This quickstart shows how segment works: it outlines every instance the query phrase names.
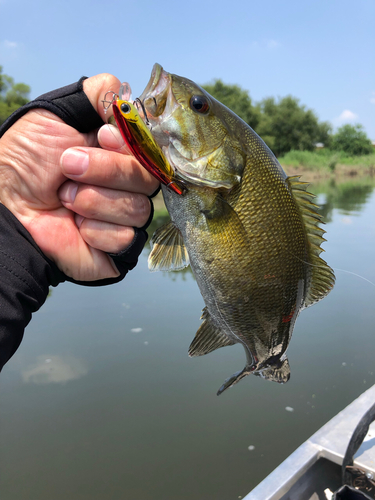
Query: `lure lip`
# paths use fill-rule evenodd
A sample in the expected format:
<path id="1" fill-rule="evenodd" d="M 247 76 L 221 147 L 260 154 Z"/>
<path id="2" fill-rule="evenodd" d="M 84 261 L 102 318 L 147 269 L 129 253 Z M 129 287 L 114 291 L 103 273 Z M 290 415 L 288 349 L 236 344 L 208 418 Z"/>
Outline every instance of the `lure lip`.
<path id="1" fill-rule="evenodd" d="M 126 121 L 119 109 L 118 99 L 113 102 L 113 114 L 121 134 L 132 153 L 142 166 L 162 183 L 177 194 L 182 195 L 186 193 L 186 188 L 181 181 L 177 181 L 167 174 L 156 164 L 146 157 L 142 150 L 133 138 Z"/>

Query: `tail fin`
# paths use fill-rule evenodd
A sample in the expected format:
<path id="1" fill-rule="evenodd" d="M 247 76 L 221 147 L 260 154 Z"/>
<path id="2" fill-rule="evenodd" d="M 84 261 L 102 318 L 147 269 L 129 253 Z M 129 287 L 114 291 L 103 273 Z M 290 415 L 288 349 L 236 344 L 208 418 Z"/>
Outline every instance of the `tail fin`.
<path id="1" fill-rule="evenodd" d="M 231 387 L 240 381 L 241 379 L 250 374 L 255 374 L 253 375 L 259 376 L 267 380 L 273 381 L 279 383 L 285 383 L 289 381 L 290 375 L 290 368 L 288 359 L 285 355 L 284 359 L 278 359 L 274 361 L 269 365 L 265 368 L 255 372 L 255 366 L 252 367 L 248 365 L 241 371 L 237 372 L 227 379 L 217 392 L 217 395 L 221 395 L 225 390 Z"/>
<path id="2" fill-rule="evenodd" d="M 273 381 L 279 383 L 285 383 L 289 381 L 290 375 L 290 367 L 289 362 L 287 357 L 282 360 L 280 359 L 268 366 L 264 369 L 254 373 L 254 374 L 263 378 L 267 380 Z"/>

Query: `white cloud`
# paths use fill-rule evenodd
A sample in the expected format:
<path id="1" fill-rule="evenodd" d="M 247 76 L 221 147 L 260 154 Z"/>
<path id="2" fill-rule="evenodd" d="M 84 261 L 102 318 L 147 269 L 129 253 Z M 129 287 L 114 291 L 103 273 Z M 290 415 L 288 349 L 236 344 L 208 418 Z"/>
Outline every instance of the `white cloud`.
<path id="1" fill-rule="evenodd" d="M 343 121 L 353 121 L 357 119 L 358 117 L 358 115 L 353 112 L 349 110 L 344 110 L 339 117 L 340 120 Z"/>
<path id="2" fill-rule="evenodd" d="M 274 50 L 280 47 L 282 45 L 277 40 L 271 39 L 263 39 L 263 40 L 251 42 L 250 47 L 253 49 L 262 50 L 266 49 L 270 50 Z"/>
<path id="3" fill-rule="evenodd" d="M 338 117 L 333 120 L 333 121 L 336 125 L 340 125 L 344 123 L 352 123 L 358 120 L 358 115 L 353 112 L 349 110 L 344 110 Z"/>
<path id="4" fill-rule="evenodd" d="M 275 49 L 279 47 L 280 45 L 280 43 L 278 41 L 271 39 L 267 41 L 267 48 L 271 49 Z"/>
<path id="5" fill-rule="evenodd" d="M 18 47 L 18 43 L 16 42 L 11 41 L 7 40 L 4 40 L 3 45 L 4 45 L 6 49 L 7 48 L 13 49 Z"/>
<path id="6" fill-rule="evenodd" d="M 375 91 L 372 92 L 372 97 L 370 98 L 370 102 L 373 104 L 375 104 Z"/>

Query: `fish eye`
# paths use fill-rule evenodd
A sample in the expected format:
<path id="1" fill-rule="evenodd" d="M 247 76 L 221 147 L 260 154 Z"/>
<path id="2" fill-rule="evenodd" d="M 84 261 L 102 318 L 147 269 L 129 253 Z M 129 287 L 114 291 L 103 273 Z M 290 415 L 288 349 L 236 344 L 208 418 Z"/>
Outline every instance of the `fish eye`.
<path id="1" fill-rule="evenodd" d="M 129 113 L 131 109 L 129 104 L 126 103 L 122 103 L 120 107 L 121 111 L 125 114 Z"/>
<path id="2" fill-rule="evenodd" d="M 207 114 L 210 108 L 208 99 L 203 95 L 194 95 L 193 97 L 192 95 L 190 102 L 190 106 L 192 110 L 201 114 Z"/>

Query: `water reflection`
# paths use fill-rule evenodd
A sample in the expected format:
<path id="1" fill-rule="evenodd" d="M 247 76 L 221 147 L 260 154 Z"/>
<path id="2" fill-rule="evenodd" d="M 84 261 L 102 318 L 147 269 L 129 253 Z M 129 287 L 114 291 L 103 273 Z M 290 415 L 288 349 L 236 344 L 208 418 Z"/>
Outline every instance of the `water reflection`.
<path id="1" fill-rule="evenodd" d="M 375 179 L 372 177 L 362 177 L 358 178 L 345 178 L 341 180 L 337 179 L 330 179 L 323 182 L 315 183 L 310 189 L 314 194 L 325 195 L 319 199 L 320 211 L 324 218 L 325 222 L 332 222 L 332 212 L 335 208 L 341 211 L 343 214 L 348 215 L 354 212 L 358 212 L 362 211 L 365 205 L 369 200 L 375 186 Z"/>
<path id="2" fill-rule="evenodd" d="M 72 380 L 78 379 L 84 376 L 88 373 L 88 369 L 84 360 L 72 356 L 50 355 L 45 355 L 41 356 L 38 356 L 36 363 L 28 366 L 21 372 L 22 378 L 25 383 L 41 384 L 60 383 L 65 383 Z"/>

